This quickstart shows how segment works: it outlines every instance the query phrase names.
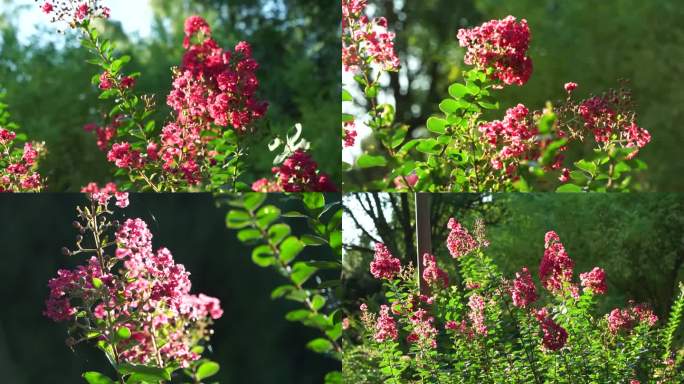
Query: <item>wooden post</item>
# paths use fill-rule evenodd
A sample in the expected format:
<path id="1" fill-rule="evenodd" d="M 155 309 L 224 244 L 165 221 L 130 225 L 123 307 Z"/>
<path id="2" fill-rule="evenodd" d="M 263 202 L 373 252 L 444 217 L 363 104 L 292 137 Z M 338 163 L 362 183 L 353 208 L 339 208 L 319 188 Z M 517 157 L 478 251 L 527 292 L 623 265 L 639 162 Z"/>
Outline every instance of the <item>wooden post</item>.
<path id="1" fill-rule="evenodd" d="M 423 278 L 423 271 L 424 267 L 422 261 L 424 253 L 432 253 L 431 244 L 430 204 L 430 194 L 426 193 L 415 193 L 416 234 L 417 246 L 417 269 L 419 276 L 419 285 L 421 294 L 428 294 L 428 288 Z"/>

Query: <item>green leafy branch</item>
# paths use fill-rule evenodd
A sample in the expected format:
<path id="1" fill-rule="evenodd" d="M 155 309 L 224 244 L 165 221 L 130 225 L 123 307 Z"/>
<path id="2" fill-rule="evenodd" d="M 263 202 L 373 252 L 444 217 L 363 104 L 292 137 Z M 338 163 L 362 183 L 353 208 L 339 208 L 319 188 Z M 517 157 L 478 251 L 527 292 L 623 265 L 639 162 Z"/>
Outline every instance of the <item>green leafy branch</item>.
<path id="1" fill-rule="evenodd" d="M 341 227 L 342 209 L 339 200 L 328 201 L 331 195 L 325 195 L 321 193 L 308 193 L 289 195 L 292 199 L 300 199 L 304 207 L 301 211 L 282 212 L 276 205 L 266 204 L 268 194 L 256 193 L 248 193 L 237 197 L 229 202 L 231 208 L 226 217 L 227 227 L 238 230 L 237 236 L 240 241 L 253 247 L 252 260 L 257 266 L 273 268 L 287 280 L 286 284 L 276 287 L 271 294 L 272 299 L 284 298 L 300 304 L 303 308 L 288 312 L 284 317 L 289 321 L 296 321 L 320 331 L 323 335 L 308 342 L 306 346 L 312 351 L 330 356 L 336 359 L 341 359 L 342 348 L 339 340 L 342 335 L 342 322 L 330 289 L 340 284 L 339 280 L 330 280 L 315 284 L 310 283 L 319 271 L 330 269 L 335 270 L 341 269 Z M 334 261 L 322 260 L 297 261 L 298 257 L 305 247 L 313 247 L 325 252 L 331 252 L 337 257 Z M 284 222 L 283 218 L 305 220 L 310 231 L 300 236 L 293 234 L 290 225 Z M 326 383 L 337 383 L 340 379 L 339 372 L 332 372 L 326 376 Z"/>

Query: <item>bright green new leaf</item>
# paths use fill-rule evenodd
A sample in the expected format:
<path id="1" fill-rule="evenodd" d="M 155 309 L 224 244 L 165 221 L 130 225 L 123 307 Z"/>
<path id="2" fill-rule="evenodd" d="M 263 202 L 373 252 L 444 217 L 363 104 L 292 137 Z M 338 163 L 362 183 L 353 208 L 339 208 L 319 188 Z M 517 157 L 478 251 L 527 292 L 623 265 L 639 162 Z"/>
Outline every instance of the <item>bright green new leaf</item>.
<path id="1" fill-rule="evenodd" d="M 197 380 L 202 380 L 206 378 L 210 377 L 214 375 L 219 371 L 220 367 L 218 363 L 211 361 L 206 361 L 201 364 L 197 370 L 196 375 L 195 374 Z"/>

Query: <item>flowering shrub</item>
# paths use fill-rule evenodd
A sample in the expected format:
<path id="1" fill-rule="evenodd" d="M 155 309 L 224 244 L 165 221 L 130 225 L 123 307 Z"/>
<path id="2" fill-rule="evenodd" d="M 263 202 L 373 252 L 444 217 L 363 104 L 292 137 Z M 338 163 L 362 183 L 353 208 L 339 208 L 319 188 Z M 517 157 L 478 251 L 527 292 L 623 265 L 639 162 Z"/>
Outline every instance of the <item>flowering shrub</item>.
<path id="1" fill-rule="evenodd" d="M 128 56 L 115 57 L 113 43 L 101 38 L 93 23 L 96 18 L 109 18 L 109 9 L 96 0 L 84 2 L 69 0 L 60 2 L 48 1 L 43 3 L 43 10 L 52 16 L 52 22 L 65 22 L 82 33 L 84 46 L 94 54 L 91 62 L 102 70 L 91 81 L 101 89 L 100 100 L 111 100 L 113 104 L 104 116 L 104 122 L 87 124 L 85 130 L 96 133 L 98 146 L 117 170 L 115 175 L 124 177 L 124 189 L 134 186 L 140 190 L 167 191 L 196 190 L 244 190 L 250 187 L 240 179 L 246 168 L 245 157 L 258 140 L 269 133 L 258 127 L 267 110 L 268 103 L 258 98 L 259 81 L 256 74 L 259 65 L 253 57 L 250 44 L 243 41 L 230 50 L 224 50 L 212 36 L 211 26 L 199 16 L 191 16 L 185 21 L 183 47 L 185 51 L 180 66 L 173 69 L 172 88 L 165 101 L 174 117 L 159 129 L 155 121 L 149 119 L 155 108 L 153 97 L 136 93 L 135 84 L 141 73 L 125 73 L 124 66 L 132 59 Z M 311 178 L 291 180 L 273 186 L 286 191 L 286 184 L 293 183 L 303 190 L 330 190 L 335 188 L 325 174 L 319 172 L 315 162 L 309 160 Z M 280 158 L 273 163 L 278 165 L 286 159 Z M 277 174 L 279 179 L 288 177 Z"/>
<path id="2" fill-rule="evenodd" d="M 327 355 L 339 360 L 342 353 L 340 341 L 342 334 L 342 324 L 339 312 L 336 308 L 338 304 L 331 288 L 339 284 L 339 280 L 325 281 L 321 282 L 321 273 L 325 270 L 338 270 L 342 267 L 339 261 L 341 254 L 341 230 L 342 210 L 339 202 L 320 193 L 290 194 L 293 199 L 301 199 L 304 210 L 283 213 L 277 206 L 265 204 L 268 195 L 261 193 L 249 193 L 228 202 L 232 208 L 228 213 L 226 218 L 228 227 L 239 230 L 236 235 L 240 241 L 253 246 L 252 259 L 257 266 L 274 268 L 288 282 L 275 288 L 270 295 L 272 299 L 284 298 L 300 304 L 302 308 L 289 311 L 285 316 L 286 320 L 299 322 L 306 326 L 314 328 L 321 332 L 321 336 L 310 341 L 306 345 L 310 350 Z M 333 261 L 325 260 L 296 261 L 297 257 L 306 247 L 315 247 L 320 253 L 331 252 L 337 259 Z M 305 219 L 310 227 L 306 234 L 299 236 L 293 235 L 291 226 L 281 220 L 284 218 Z M 340 372 L 329 372 L 325 378 L 325 383 L 331 384 L 341 383 Z"/>
<path id="3" fill-rule="evenodd" d="M 213 332 L 210 327 L 223 313 L 218 299 L 201 294 L 191 294 L 189 275 L 182 264 L 176 264 L 170 251 L 165 248 L 152 249 L 152 234 L 143 219 L 128 219 L 121 223 L 113 219 L 114 214 L 108 203 L 114 198 L 118 207 L 128 207 L 128 193 L 118 192 L 113 184 L 102 187 L 92 184 L 86 188 L 90 202 L 90 206 L 78 207 L 78 219 L 72 224 L 78 232 L 75 247 L 61 249 L 67 257 L 86 256 L 85 263 L 72 270 L 62 269 L 48 283 L 50 290 L 44 315 L 57 322 L 66 322 L 69 326 L 67 344 L 70 348 L 82 342 L 91 342 L 104 352 L 117 374 L 116 381 L 121 383 L 170 382 L 175 371 L 180 370 L 194 382 L 198 382 L 218 372 L 219 365 L 201 356 Z M 90 384 L 115 383 L 107 376 L 97 372 L 86 372 L 83 376 Z"/>
<path id="4" fill-rule="evenodd" d="M 449 285 L 451 280 L 432 255 L 426 253 L 421 260 L 425 266 L 422 275 L 423 291 L 419 290 L 419 279 L 411 264 L 402 266 L 381 243 L 376 245 L 375 257 L 370 266 L 371 275 L 383 282 L 387 303 L 376 306 L 370 302 L 361 304 L 358 312 L 345 319 L 346 328 L 343 364 L 343 374 L 347 382 L 364 383 L 621 383 L 678 383 L 684 381 L 684 349 L 677 349 L 673 344 L 674 337 L 684 314 L 684 283 L 675 299 L 668 322 L 661 322 L 647 306 L 630 302 L 626 308 L 616 308 L 606 315 L 597 314 L 594 308 L 599 297 L 607 292 L 606 272 L 599 268 L 580 274 L 578 283 L 574 278 L 574 263 L 557 234 L 551 230 L 545 236 L 545 250 L 539 268 L 540 289 L 535 283 L 529 270 L 524 266 L 512 279 L 504 277 L 486 254 L 488 245 L 482 224 L 477 222 L 473 235 L 455 220 L 450 219 L 447 246 L 459 273 L 458 283 Z"/>
<path id="5" fill-rule="evenodd" d="M 393 33 L 386 31 L 387 23 L 382 17 L 370 22 L 364 14 L 365 0 L 343 0 L 343 70 L 352 73 L 356 85 L 363 91 L 369 118 L 363 123 L 369 127 L 378 146 L 373 154 L 365 153 L 356 159 L 355 169 L 375 168 L 368 174 L 380 179 L 359 183 L 358 189 L 388 189 L 419 191 L 529 191 L 533 189 L 553 189 L 566 192 L 625 190 L 636 188 L 632 179 L 633 172 L 645 169 L 646 165 L 636 158 L 640 149 L 650 142 L 650 133 L 638 126 L 629 92 L 622 88 L 582 100 L 573 98 L 577 83 L 564 84 L 567 98 L 555 106 L 548 104 L 541 110 L 532 110 L 521 103 L 508 109 L 501 120 L 485 121 L 483 116 L 499 108 L 495 91 L 508 86 L 524 86 L 532 74 L 533 64 L 528 52 L 532 36 L 526 21 L 509 16 L 501 20 L 492 20 L 477 27 L 458 30 L 458 42 L 465 50 L 464 63 L 475 68 L 464 72 L 464 82 L 453 83 L 448 89 L 449 97 L 438 105 L 443 115 L 428 118 L 425 126 L 428 132 L 420 137 L 410 137 L 408 126 L 394 121 L 395 110 L 390 104 L 378 104 L 377 100 L 381 90 L 379 79 L 384 71 L 398 71 L 399 61 L 393 53 Z M 343 137 L 345 146 L 353 146 L 357 135 L 355 115 L 343 112 Z M 594 152 L 586 158 L 568 162 L 565 153 L 572 147 L 583 148 L 588 141 Z M 342 102 L 354 102 L 353 94 L 344 90 Z M 344 168 L 352 171 L 353 166 L 347 163 Z"/>
<path id="6" fill-rule="evenodd" d="M 4 95 L 0 93 L 0 192 L 39 192 L 45 187 L 45 181 L 37 171 L 38 165 L 38 161 L 45 153 L 46 149 L 44 143 L 28 142 L 27 137 L 24 133 L 16 134 L 19 128 L 18 125 L 10 121 L 10 113 L 6 110 L 7 105 L 2 102 Z"/>

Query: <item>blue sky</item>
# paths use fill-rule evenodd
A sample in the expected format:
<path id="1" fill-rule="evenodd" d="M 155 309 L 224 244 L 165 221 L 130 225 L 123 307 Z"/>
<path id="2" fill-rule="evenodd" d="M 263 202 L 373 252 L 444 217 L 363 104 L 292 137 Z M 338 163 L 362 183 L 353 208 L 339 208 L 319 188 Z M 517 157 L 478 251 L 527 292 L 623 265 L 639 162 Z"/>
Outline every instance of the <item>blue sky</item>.
<path id="1" fill-rule="evenodd" d="M 142 37 L 148 36 L 150 32 L 150 27 L 152 15 L 148 0 L 110 0 L 105 3 L 111 8 L 111 19 L 122 22 L 122 26 L 127 33 L 138 34 Z M 48 20 L 47 16 L 43 14 L 38 5 L 34 0 L 14 0 L 10 3 L 14 5 L 27 5 L 28 7 L 21 15 L 19 21 L 20 37 L 25 38 L 31 35 L 35 32 L 35 26 L 41 24 L 46 24 Z M 0 0 L 0 7 L 4 6 L 3 0 Z"/>

